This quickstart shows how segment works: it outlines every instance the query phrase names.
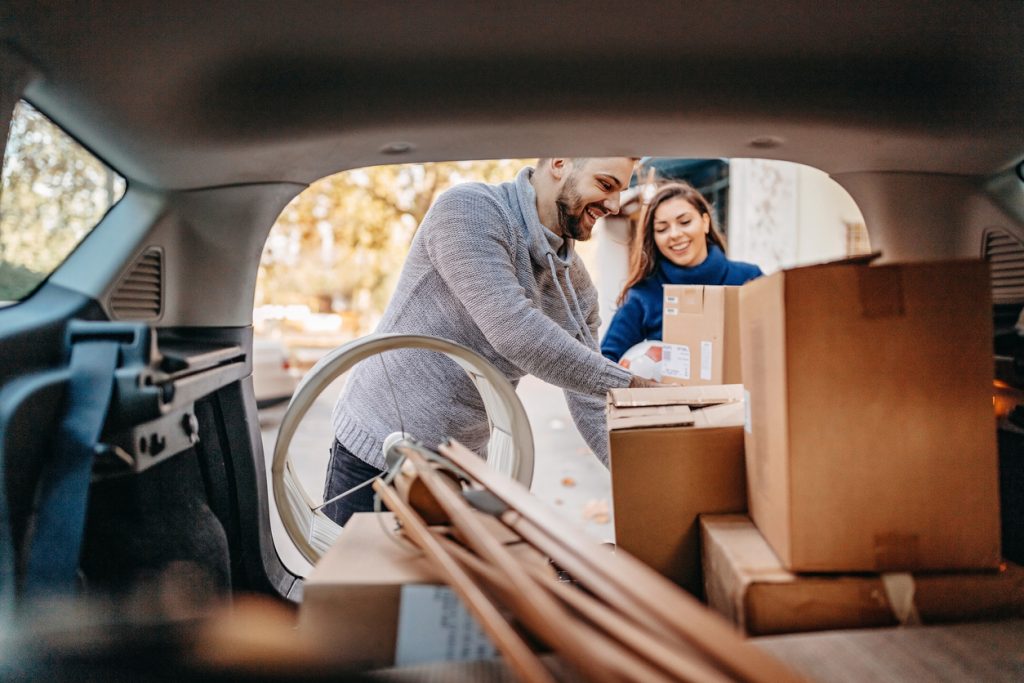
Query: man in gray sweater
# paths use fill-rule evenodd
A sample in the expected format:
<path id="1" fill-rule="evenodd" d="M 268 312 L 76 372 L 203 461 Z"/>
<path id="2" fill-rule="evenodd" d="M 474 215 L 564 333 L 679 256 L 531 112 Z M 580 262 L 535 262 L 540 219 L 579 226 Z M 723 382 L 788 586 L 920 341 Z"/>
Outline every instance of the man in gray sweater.
<path id="1" fill-rule="evenodd" d="M 473 183 L 457 185 L 442 194 L 427 213 L 414 239 L 396 290 L 376 331 L 433 335 L 467 346 L 494 364 L 514 385 L 527 373 L 564 389 L 574 422 L 595 454 L 607 467 L 608 451 L 604 409 L 605 395 L 612 388 L 650 384 L 600 355 L 597 339 L 599 320 L 597 291 L 573 247 L 575 240 L 588 240 L 597 219 L 619 211 L 619 192 L 627 186 L 635 160 L 630 158 L 552 158 L 539 160 L 536 169 L 524 168 L 513 181 L 496 185 Z M 331 416 L 335 435 L 325 491 L 327 501 L 384 471 L 383 441 L 387 435 L 403 429 L 431 447 L 450 437 L 481 453 L 487 445 L 489 429 L 483 402 L 466 373 L 447 356 L 426 350 L 402 349 L 355 365 Z M 325 513 L 343 525 L 353 512 L 372 510 L 372 489 L 365 487 L 325 507 Z"/>

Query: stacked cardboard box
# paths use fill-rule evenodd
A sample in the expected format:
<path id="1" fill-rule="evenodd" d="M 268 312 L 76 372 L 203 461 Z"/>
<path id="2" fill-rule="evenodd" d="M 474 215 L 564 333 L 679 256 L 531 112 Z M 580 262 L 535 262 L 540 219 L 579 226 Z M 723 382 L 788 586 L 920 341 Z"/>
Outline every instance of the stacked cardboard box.
<path id="1" fill-rule="evenodd" d="M 962 261 L 878 266 L 844 262 L 792 269 L 750 282 L 740 290 L 742 360 L 747 413 L 744 424 L 749 506 L 754 525 L 704 524 L 704 558 L 710 603 L 754 633 L 891 623 L 894 606 L 902 619 L 943 619 L 1017 610 L 1020 605 L 1020 569 L 1001 565 L 997 460 L 992 402 L 992 338 L 988 269 L 984 263 Z"/>
<path id="2" fill-rule="evenodd" d="M 1024 615 L 1024 568 L 1009 563 L 994 571 L 900 574 L 795 574 L 785 569 L 747 515 L 712 515 L 701 517 L 701 544 L 708 605 L 726 616 L 751 636 L 816 630 L 888 626 L 911 622 L 915 618 L 925 623 L 978 619 L 991 619 Z"/>
<path id="3" fill-rule="evenodd" d="M 988 266 L 981 261 L 874 266 L 840 263 L 792 269 L 750 282 L 741 289 L 741 340 L 748 413 L 745 438 L 751 516 L 785 566 L 793 571 L 868 571 L 996 568 L 1000 561 L 998 478 L 992 398 L 992 330 Z"/>
<path id="4" fill-rule="evenodd" d="M 697 515 L 707 512 L 740 512 L 746 510 L 746 484 L 744 475 L 741 385 L 615 390 L 609 394 L 608 423 L 611 451 L 611 477 L 617 547 L 624 549 L 697 596 L 702 593 Z"/>
<path id="5" fill-rule="evenodd" d="M 716 385 L 741 383 L 741 369 L 739 323 L 739 287 L 701 285 L 665 285 L 663 289 L 662 364 L 662 381 L 686 385 Z"/>

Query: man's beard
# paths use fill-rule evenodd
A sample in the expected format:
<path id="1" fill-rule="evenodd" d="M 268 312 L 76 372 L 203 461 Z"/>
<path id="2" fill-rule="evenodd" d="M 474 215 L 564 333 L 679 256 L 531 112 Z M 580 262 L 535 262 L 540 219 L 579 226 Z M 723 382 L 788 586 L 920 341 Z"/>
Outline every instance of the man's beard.
<path id="1" fill-rule="evenodd" d="M 576 188 L 576 179 L 570 175 L 556 200 L 558 212 L 558 222 L 562 236 L 576 240 L 585 240 L 589 238 L 589 233 L 582 236 L 580 223 L 583 209 L 582 198 Z"/>

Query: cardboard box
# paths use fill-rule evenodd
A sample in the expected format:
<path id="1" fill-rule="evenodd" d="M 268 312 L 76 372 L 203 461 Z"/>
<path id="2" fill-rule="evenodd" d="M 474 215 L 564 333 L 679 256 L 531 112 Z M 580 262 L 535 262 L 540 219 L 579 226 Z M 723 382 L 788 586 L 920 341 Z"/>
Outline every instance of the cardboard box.
<path id="1" fill-rule="evenodd" d="M 445 585 L 428 559 L 417 549 L 404 541 L 388 538 L 396 527 L 392 513 L 357 513 L 347 523 L 336 542 L 317 564 L 305 582 L 303 598 L 299 611 L 299 628 L 324 646 L 335 657 L 334 664 L 361 669 L 413 664 L 430 661 L 472 660 L 494 656 L 496 650 L 453 592 Z M 511 551 L 544 565 L 547 561 L 526 544 L 510 545 Z M 492 518 L 481 515 L 481 519 L 513 540 L 514 535 Z"/>
<path id="2" fill-rule="evenodd" d="M 910 612 L 905 606 L 913 605 L 920 620 L 925 623 L 1024 616 L 1024 568 L 1009 563 L 997 570 L 965 573 L 899 574 L 886 577 L 878 574 L 843 575 L 827 574 L 793 574 L 785 569 L 747 515 L 714 515 L 701 517 L 703 566 L 708 604 L 752 636 L 815 630 L 890 626 L 899 624 L 900 604 L 904 622 Z"/>
<path id="3" fill-rule="evenodd" d="M 741 341 L 747 394 L 746 451 L 751 516 L 785 567 L 795 571 L 866 571 L 995 568 L 1000 560 L 998 477 L 992 398 L 993 363 L 989 270 L 982 261 L 875 266 L 838 263 L 794 269 L 754 280 L 741 288 Z"/>
<path id="4" fill-rule="evenodd" d="M 665 285 L 663 289 L 663 323 L 662 380 L 686 385 L 703 384 L 708 385 L 737 384 L 741 383 L 738 287 L 691 285 Z"/>
<path id="5" fill-rule="evenodd" d="M 741 387 L 736 385 L 721 387 L 689 387 L 635 390 L 618 395 L 622 405 L 615 405 L 615 391 L 609 398 L 609 432 L 611 451 L 611 478 L 617 548 L 622 548 L 698 597 L 702 592 L 697 515 L 706 512 L 734 512 L 746 510 L 746 487 L 744 474 Z M 683 402 L 658 406 L 657 401 L 685 401 L 688 393 L 691 401 L 709 401 L 731 396 L 732 402 L 695 409 Z M 654 419 L 644 423 L 645 415 Z"/>

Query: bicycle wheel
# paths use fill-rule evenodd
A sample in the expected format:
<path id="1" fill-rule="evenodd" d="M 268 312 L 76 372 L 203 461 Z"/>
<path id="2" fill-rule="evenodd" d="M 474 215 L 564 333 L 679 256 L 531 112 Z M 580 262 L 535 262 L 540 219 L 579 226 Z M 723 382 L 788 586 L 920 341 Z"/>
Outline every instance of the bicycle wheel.
<path id="1" fill-rule="evenodd" d="M 320 504 L 307 492 L 296 474 L 290 455 L 290 444 L 301 420 L 326 387 L 359 362 L 386 351 L 412 348 L 429 350 L 445 354 L 465 370 L 481 395 L 490 426 L 490 438 L 487 449 L 487 461 L 490 466 L 529 488 L 534 470 L 534 446 L 532 433 L 526 413 L 511 383 L 488 361 L 472 350 L 448 340 L 424 335 L 404 334 L 373 334 L 350 342 L 332 351 L 321 359 L 301 381 L 282 420 L 275 445 L 271 473 L 274 499 L 284 527 L 291 541 L 307 561 L 314 564 L 333 542 L 342 528 L 325 515 Z"/>

